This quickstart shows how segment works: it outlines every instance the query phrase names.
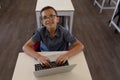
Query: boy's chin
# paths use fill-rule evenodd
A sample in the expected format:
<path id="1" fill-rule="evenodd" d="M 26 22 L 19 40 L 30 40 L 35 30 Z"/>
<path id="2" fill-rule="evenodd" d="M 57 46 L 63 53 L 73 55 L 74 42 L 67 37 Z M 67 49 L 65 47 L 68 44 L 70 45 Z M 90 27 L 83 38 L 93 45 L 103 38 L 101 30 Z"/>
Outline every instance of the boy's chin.
<path id="1" fill-rule="evenodd" d="M 47 28 L 52 29 L 56 28 L 56 26 L 49 26 L 51 25 L 47 26 Z"/>

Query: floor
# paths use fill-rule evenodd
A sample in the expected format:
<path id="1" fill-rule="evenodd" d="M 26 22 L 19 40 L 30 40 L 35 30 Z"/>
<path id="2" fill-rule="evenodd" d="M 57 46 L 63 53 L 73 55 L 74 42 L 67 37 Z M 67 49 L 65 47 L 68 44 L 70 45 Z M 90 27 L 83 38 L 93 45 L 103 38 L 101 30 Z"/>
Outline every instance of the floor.
<path id="1" fill-rule="evenodd" d="M 103 13 L 99 14 L 99 9 L 97 6 L 93 6 L 93 1 L 95 0 L 72 0 L 75 10 L 73 26 L 73 33 L 85 46 L 84 52 L 88 65 L 93 80 L 119 80 L 120 78 L 120 34 L 118 34 L 114 33 L 114 28 L 108 26 L 108 22 L 112 16 L 113 10 L 104 10 Z M 14 70 L 18 55 L 19 52 L 22 52 L 22 47 L 27 40 L 31 37 L 32 33 L 36 30 L 37 26 L 36 21 L 35 10 L 36 0 L 23 0 L 25 1 L 17 0 L 12 0 L 12 1 L 8 8 L 5 8 L 5 10 L 1 11 L 0 20 L 0 80 L 12 80 L 12 78 Z"/>

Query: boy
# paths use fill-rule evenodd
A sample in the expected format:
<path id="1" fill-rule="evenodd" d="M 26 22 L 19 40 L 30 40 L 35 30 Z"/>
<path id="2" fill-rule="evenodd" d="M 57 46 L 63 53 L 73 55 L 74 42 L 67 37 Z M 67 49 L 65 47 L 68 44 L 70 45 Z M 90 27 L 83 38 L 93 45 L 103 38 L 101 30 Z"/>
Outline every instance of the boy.
<path id="1" fill-rule="evenodd" d="M 44 51 L 62 51 L 66 50 L 67 44 L 70 43 L 73 47 L 73 48 L 63 55 L 59 56 L 56 61 L 56 64 L 60 65 L 61 64 L 62 64 L 70 57 L 78 53 L 83 50 L 84 47 L 82 43 L 69 33 L 70 32 L 63 27 L 59 25 L 58 26 L 59 20 L 59 16 L 58 18 L 56 10 L 53 7 L 47 6 L 48 7 L 44 7 L 41 11 L 40 13 L 41 15 L 41 22 L 43 26 L 39 27 L 33 36 L 32 37 L 32 38 L 27 41 L 23 47 L 23 51 L 28 54 L 37 59 L 41 64 L 41 65 L 46 66 L 50 66 L 49 61 L 50 63 L 50 59 L 45 56 L 42 55 L 37 53 L 37 52 L 32 49 L 32 47 L 36 42 L 40 41 L 40 48 L 41 52 Z"/>

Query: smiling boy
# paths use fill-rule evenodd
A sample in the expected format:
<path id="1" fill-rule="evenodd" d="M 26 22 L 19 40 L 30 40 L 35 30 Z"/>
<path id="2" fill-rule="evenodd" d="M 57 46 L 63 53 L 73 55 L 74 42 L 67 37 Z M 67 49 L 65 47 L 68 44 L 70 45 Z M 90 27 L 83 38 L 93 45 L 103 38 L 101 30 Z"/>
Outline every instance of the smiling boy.
<path id="1" fill-rule="evenodd" d="M 84 47 L 82 43 L 76 38 L 71 34 L 70 34 L 68 30 L 67 30 L 63 27 L 59 25 L 58 26 L 59 20 L 59 18 L 56 11 L 53 7 L 47 6 L 43 8 L 40 13 L 41 15 L 41 20 L 42 26 L 39 28 L 37 30 L 33 36 L 27 41 L 23 47 L 23 51 L 28 54 L 37 59 L 42 65 L 46 66 L 50 66 L 49 61 L 50 63 L 50 59 L 47 57 L 37 53 L 37 52 L 32 49 L 32 47 L 36 42 L 40 41 L 40 48 L 41 52 L 44 51 L 65 51 L 69 43 L 71 43 L 72 49 L 67 52 L 63 55 L 59 56 L 56 60 L 57 65 L 58 64 L 62 64 L 70 57 L 78 53 L 83 50 Z"/>

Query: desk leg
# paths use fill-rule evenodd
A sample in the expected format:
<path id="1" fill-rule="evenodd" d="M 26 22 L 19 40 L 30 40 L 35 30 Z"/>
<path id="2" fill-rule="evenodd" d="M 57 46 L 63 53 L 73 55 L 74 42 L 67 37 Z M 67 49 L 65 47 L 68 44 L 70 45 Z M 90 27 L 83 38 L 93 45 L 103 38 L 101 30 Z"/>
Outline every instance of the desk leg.
<path id="1" fill-rule="evenodd" d="M 71 29 L 68 29 L 68 25 L 69 27 L 68 22 L 68 16 L 64 16 L 66 17 L 65 24 L 67 30 L 69 31 Z"/>
<path id="2" fill-rule="evenodd" d="M 36 15 L 37 27 L 38 29 L 40 26 L 40 12 L 37 12 L 36 10 Z"/>
<path id="3" fill-rule="evenodd" d="M 0 10 L 2 8 L 0 4 Z"/>
<path id="4" fill-rule="evenodd" d="M 72 32 L 73 20 L 74 12 L 71 12 L 70 19 L 70 33 L 72 33 Z"/>

